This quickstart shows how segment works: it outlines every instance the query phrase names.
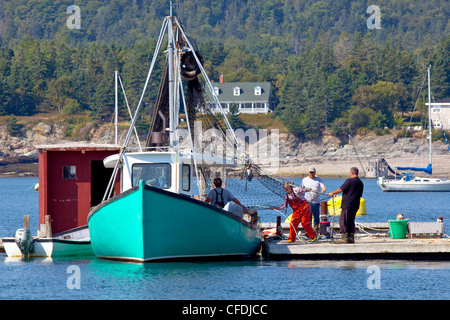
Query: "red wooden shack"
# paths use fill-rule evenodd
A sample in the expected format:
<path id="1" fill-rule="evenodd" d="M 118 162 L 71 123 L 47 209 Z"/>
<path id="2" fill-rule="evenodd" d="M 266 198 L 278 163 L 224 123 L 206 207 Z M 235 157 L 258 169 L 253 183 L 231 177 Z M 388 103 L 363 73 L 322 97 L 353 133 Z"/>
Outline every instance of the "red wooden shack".
<path id="1" fill-rule="evenodd" d="M 45 216 L 49 215 L 51 219 L 51 231 L 55 234 L 87 224 L 87 218 L 90 208 L 100 203 L 112 174 L 112 169 L 104 168 L 103 159 L 120 151 L 120 146 L 115 145 L 73 144 L 65 145 L 46 145 L 36 146 L 39 152 L 39 226 L 45 224 Z M 116 185 L 116 190 L 120 189 L 120 183 L 117 178 Z"/>

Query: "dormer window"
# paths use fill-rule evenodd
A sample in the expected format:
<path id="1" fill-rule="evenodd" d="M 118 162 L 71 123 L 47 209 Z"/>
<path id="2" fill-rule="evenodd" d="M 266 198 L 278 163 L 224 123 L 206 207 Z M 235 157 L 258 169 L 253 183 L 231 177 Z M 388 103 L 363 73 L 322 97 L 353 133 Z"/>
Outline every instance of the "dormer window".
<path id="1" fill-rule="evenodd" d="M 258 86 L 254 88 L 254 94 L 259 96 L 259 94 L 260 96 L 262 92 L 262 88 L 259 86 Z"/>
<path id="2" fill-rule="evenodd" d="M 234 87 L 233 90 L 233 95 L 235 96 L 239 96 L 240 94 L 241 89 L 238 87 Z"/>
<path id="3" fill-rule="evenodd" d="M 217 96 L 219 96 L 219 88 L 218 87 L 214 87 L 214 94 Z"/>

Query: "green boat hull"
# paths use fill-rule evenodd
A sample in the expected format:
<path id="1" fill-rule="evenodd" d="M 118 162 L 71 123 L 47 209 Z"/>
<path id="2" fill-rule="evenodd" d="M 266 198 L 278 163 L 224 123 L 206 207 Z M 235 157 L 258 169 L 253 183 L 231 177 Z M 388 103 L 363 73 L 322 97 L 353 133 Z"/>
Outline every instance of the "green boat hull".
<path id="1" fill-rule="evenodd" d="M 148 186 L 141 181 L 139 186 L 113 198 L 93 209 L 90 213 L 88 219 L 92 248 L 96 256 L 100 258 L 145 262 L 154 260 L 169 259 L 230 256 L 249 256 L 257 253 L 260 247 L 261 235 L 257 223 L 251 224 L 233 214 L 192 198 Z"/>

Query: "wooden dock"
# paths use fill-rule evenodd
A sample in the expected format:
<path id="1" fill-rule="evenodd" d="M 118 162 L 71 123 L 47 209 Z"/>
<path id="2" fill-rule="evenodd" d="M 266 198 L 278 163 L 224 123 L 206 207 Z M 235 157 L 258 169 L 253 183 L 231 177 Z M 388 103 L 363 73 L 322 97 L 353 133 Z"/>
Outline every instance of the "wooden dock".
<path id="1" fill-rule="evenodd" d="M 339 227 L 336 223 L 333 227 L 332 238 L 327 238 L 320 236 L 318 241 L 312 242 L 308 239 L 302 236 L 299 237 L 299 241 L 292 243 L 285 240 L 276 240 L 276 238 L 268 238 L 263 242 L 262 249 L 263 255 L 270 260 L 285 259 L 336 259 L 340 260 L 349 259 L 398 259 L 421 260 L 441 260 L 450 261 L 450 238 L 444 234 L 436 236 L 429 234 L 415 234 L 412 227 L 406 239 L 392 239 L 389 235 L 389 223 L 365 223 L 357 225 L 357 231 L 354 244 L 334 244 L 335 240 L 340 240 Z M 286 235 L 290 225 L 281 223 L 282 234 Z M 268 229 L 276 227 L 276 223 L 270 223 L 266 224 L 262 224 L 262 229 Z M 429 223 L 423 223 L 424 229 L 429 228 Z M 432 226 L 437 226 L 434 222 Z M 303 230 L 300 226 L 299 231 Z"/>
<path id="2" fill-rule="evenodd" d="M 450 260 L 450 238 L 432 239 L 396 239 L 376 237 L 357 238 L 354 244 L 334 244 L 332 240 L 320 240 L 316 243 L 304 241 L 298 241 L 293 243 L 289 243 L 285 240 L 271 240 L 263 242 L 263 255 L 270 260 L 285 259 L 382 259 L 441 260 Z"/>

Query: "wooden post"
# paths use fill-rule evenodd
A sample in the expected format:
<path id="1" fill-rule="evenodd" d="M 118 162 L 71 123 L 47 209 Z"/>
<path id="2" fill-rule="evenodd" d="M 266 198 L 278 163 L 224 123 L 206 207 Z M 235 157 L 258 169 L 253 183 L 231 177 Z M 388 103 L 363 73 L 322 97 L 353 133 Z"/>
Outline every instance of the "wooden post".
<path id="1" fill-rule="evenodd" d="M 30 229 L 30 216 L 28 215 L 24 215 L 24 228 L 29 229 Z"/>
<path id="2" fill-rule="evenodd" d="M 328 213 L 328 203 L 324 201 L 320 202 L 320 220 L 323 221 L 327 221 Z"/>
<path id="3" fill-rule="evenodd" d="M 51 223 L 51 216 L 49 215 L 45 215 L 44 219 L 45 219 L 46 232 L 46 236 L 44 237 L 49 238 L 53 237 L 52 236 Z"/>
<path id="4" fill-rule="evenodd" d="M 282 232 L 281 221 L 281 216 L 277 216 L 276 225 L 276 231 L 277 229 L 276 234 L 279 236 L 281 236 Z"/>

